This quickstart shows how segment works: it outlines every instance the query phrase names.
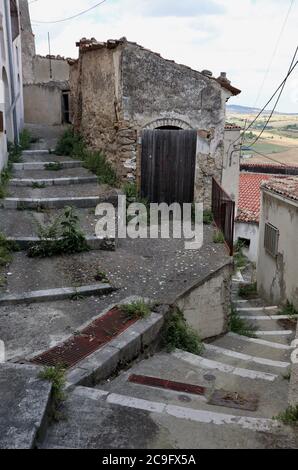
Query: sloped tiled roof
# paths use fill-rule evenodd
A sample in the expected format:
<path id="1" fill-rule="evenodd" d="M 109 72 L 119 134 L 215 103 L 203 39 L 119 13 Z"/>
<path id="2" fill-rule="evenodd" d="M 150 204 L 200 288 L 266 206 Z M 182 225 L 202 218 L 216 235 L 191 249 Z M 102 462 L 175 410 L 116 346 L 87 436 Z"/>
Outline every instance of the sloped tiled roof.
<path id="1" fill-rule="evenodd" d="M 238 210 L 236 220 L 237 222 L 254 223 L 259 223 L 260 212 L 261 198 L 261 189 L 260 189 L 262 182 L 266 181 L 272 178 L 272 175 L 253 173 L 241 173 L 240 176 L 239 199 L 238 204 Z"/>
<path id="2" fill-rule="evenodd" d="M 298 201 L 298 177 L 288 177 L 286 178 L 275 178 L 271 179 L 263 184 L 262 187 L 287 198 L 293 200 Z"/>

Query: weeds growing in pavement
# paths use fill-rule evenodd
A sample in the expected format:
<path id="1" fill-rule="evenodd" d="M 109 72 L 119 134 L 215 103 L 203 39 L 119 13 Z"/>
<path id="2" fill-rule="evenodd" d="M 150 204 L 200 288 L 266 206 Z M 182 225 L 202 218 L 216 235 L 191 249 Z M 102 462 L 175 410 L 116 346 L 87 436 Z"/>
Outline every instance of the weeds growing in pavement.
<path id="1" fill-rule="evenodd" d="M 2 267 L 8 264 L 12 259 L 12 253 L 19 250 L 15 242 L 7 240 L 7 239 L 4 234 L 3 235 L 0 231 L 0 268 L 2 265 Z"/>
<path id="2" fill-rule="evenodd" d="M 255 338 L 256 336 L 257 327 L 250 322 L 240 317 L 236 309 L 232 308 L 231 311 L 229 318 L 229 330 L 234 333 L 244 336 Z"/>
<path id="3" fill-rule="evenodd" d="M 217 244 L 223 244 L 225 242 L 225 238 L 223 232 L 220 230 L 216 230 L 214 233 L 213 238 L 213 242 Z"/>
<path id="4" fill-rule="evenodd" d="M 240 285 L 239 288 L 239 296 L 243 298 L 256 298 L 258 295 L 257 287 L 257 283 L 255 281 L 255 283 L 244 285 Z"/>
<path id="5" fill-rule="evenodd" d="M 282 422 L 283 424 L 288 425 L 296 425 L 297 427 L 298 421 L 298 405 L 294 406 L 291 406 L 287 407 L 285 411 L 282 412 L 277 416 L 273 418 L 276 419 Z"/>
<path id="6" fill-rule="evenodd" d="M 52 406 L 50 416 L 54 421 L 60 421 L 63 417 L 61 411 L 61 407 L 65 398 L 65 394 L 64 390 L 66 381 L 65 376 L 65 368 L 61 365 L 53 367 L 47 367 L 39 373 L 39 378 L 47 381 L 51 382 L 52 386 Z"/>
<path id="7" fill-rule="evenodd" d="M 170 352 L 176 349 L 181 349 L 188 352 L 193 354 L 198 355 L 202 354 L 204 350 L 204 346 L 199 335 L 193 328 L 188 325 L 182 311 L 175 307 L 166 321 L 163 329 L 162 336 L 162 342 L 167 351 Z"/>
<path id="8" fill-rule="evenodd" d="M 44 169 L 48 171 L 59 171 L 63 169 L 63 167 L 62 163 L 58 162 L 52 162 L 44 165 Z"/>
<path id="9" fill-rule="evenodd" d="M 284 305 L 280 313 L 282 315 L 286 315 L 290 317 L 297 315 L 298 315 L 298 311 L 294 306 L 293 304 L 288 301 L 287 302 L 285 306 Z"/>
<path id="10" fill-rule="evenodd" d="M 119 306 L 122 312 L 126 314 L 128 318 L 133 319 L 138 318 L 136 319 L 146 318 L 150 315 L 151 311 L 151 305 L 149 304 L 144 300 L 135 300 L 137 301 L 130 303 L 132 304 L 124 304 Z"/>
<path id="11" fill-rule="evenodd" d="M 43 226 L 39 225 L 38 235 L 39 237 L 39 242 L 33 244 L 28 251 L 28 257 L 49 257 L 64 254 L 74 254 L 89 251 L 89 248 L 85 237 L 79 226 L 79 219 L 72 207 L 66 207 L 63 216 L 55 219 L 53 223 L 47 226 Z"/>
<path id="12" fill-rule="evenodd" d="M 107 184 L 111 186 L 117 186 L 118 180 L 116 172 L 111 164 L 107 160 L 104 154 L 100 151 L 88 150 L 83 138 L 71 128 L 66 131 L 61 137 L 56 147 L 55 154 L 69 156 L 82 160 L 83 166 L 95 174 L 98 178 L 99 183 L 103 184 Z"/>

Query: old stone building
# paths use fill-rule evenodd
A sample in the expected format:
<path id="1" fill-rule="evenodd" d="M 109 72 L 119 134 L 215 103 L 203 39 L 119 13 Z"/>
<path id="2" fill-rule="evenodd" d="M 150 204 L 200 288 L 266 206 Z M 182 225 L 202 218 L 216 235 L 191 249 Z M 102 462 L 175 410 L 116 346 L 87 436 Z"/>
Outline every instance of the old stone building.
<path id="1" fill-rule="evenodd" d="M 171 181 L 184 181 L 184 185 L 191 187 L 196 200 L 204 200 L 210 205 L 211 178 L 213 175 L 221 182 L 224 153 L 225 117 L 225 102 L 232 96 L 238 95 L 241 91 L 231 86 L 224 73 L 217 79 L 208 71 L 198 72 L 188 67 L 163 58 L 158 54 L 144 48 L 123 38 L 119 40 L 110 40 L 105 43 L 83 39 L 77 45 L 79 49 L 79 59 L 71 65 L 70 80 L 73 120 L 76 129 L 81 132 L 90 146 L 97 149 L 102 149 L 107 157 L 116 167 L 119 175 L 124 179 L 137 180 L 144 196 L 148 196 L 148 184 L 152 186 L 154 195 L 149 194 L 151 200 L 162 199 L 163 190 L 162 186 L 169 188 Z M 171 150 L 174 146 L 176 158 L 171 159 Z M 167 131 L 162 135 L 161 130 Z M 151 181 L 144 181 L 147 177 Z"/>
<path id="2" fill-rule="evenodd" d="M 46 56 L 36 55 L 35 38 L 32 30 L 28 4 L 28 0 L 20 0 L 21 20 L 22 51 L 24 96 L 24 104 L 25 122 L 39 124 L 58 125 L 64 122 L 69 122 L 69 59 L 59 56 L 48 55 Z"/>

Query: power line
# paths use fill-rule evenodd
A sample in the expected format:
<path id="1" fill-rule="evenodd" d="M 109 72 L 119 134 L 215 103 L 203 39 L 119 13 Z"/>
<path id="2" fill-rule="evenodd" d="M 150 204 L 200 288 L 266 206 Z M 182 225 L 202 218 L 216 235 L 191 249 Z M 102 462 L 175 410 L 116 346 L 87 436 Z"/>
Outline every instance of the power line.
<path id="1" fill-rule="evenodd" d="M 107 1 L 108 0 L 102 0 L 102 1 L 91 7 L 72 16 L 58 20 L 50 21 L 44 21 L 34 20 L 33 18 L 32 22 L 42 24 L 54 24 L 71 20 L 79 17 L 87 13 L 101 5 Z"/>
<path id="2" fill-rule="evenodd" d="M 276 45 L 269 63 L 265 74 L 261 85 L 254 105 L 253 107 L 256 107 L 263 89 L 270 70 L 277 52 L 284 30 L 289 18 L 292 9 L 295 2 L 295 0 L 291 0 L 291 2 L 285 18 L 279 35 L 277 41 Z"/>
<path id="3" fill-rule="evenodd" d="M 284 79 L 276 90 L 271 97 L 263 107 L 254 119 L 248 126 L 245 130 L 245 132 L 252 127 L 252 126 L 270 103 L 284 85 L 298 64 L 298 59 L 293 66 L 292 66 Z M 229 147 L 228 152 L 230 151 L 231 147 L 242 139 L 243 135 L 240 135 L 239 137 L 232 142 L 231 143 Z M 242 146 L 242 143 L 237 144 Z"/>
<path id="4" fill-rule="evenodd" d="M 269 155 L 266 155 L 260 152 L 255 150 L 256 149 L 252 149 L 250 150 L 257 154 L 269 160 L 275 162 L 273 163 L 277 163 L 283 166 L 288 166 L 288 165 L 284 163 L 274 159 L 275 158 L 269 157 L 267 156 Z"/>
<path id="5" fill-rule="evenodd" d="M 281 88 L 280 92 L 278 96 L 275 104 L 263 128 L 257 137 L 250 145 L 253 146 L 260 138 L 264 132 L 268 125 L 271 119 L 280 100 L 281 96 L 283 92 L 288 79 L 288 75 Z M 288 73 L 290 72 L 295 61 L 298 51 L 298 46 L 297 46 L 293 57 L 289 68 L 289 72 Z"/>

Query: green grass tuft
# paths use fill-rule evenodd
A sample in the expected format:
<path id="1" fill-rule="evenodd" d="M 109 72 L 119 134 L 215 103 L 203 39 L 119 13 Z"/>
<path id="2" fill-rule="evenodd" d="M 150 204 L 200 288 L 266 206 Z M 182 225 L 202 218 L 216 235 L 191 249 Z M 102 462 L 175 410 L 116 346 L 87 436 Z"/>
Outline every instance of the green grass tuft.
<path id="1" fill-rule="evenodd" d="M 45 369 L 38 374 L 40 379 L 48 381 L 52 383 L 52 398 L 53 402 L 52 403 L 51 418 L 55 421 L 59 421 L 62 417 L 60 410 L 62 404 L 65 399 L 65 394 L 64 390 L 66 382 L 65 375 L 65 366 L 60 365 L 53 367 L 49 367 L 43 368 Z"/>
<path id="2" fill-rule="evenodd" d="M 254 283 L 240 286 L 239 289 L 239 296 L 243 298 L 256 298 L 258 295 L 257 284 L 256 282 Z"/>
<path id="3" fill-rule="evenodd" d="M 298 311 L 294 306 L 293 304 L 288 301 L 287 302 L 285 306 L 284 306 L 279 314 L 286 315 L 290 317 L 297 315 L 298 315 Z"/>
<path id="4" fill-rule="evenodd" d="M 188 325 L 184 316 L 182 312 L 177 308 L 175 308 L 170 315 L 165 324 L 162 335 L 162 339 L 163 345 L 169 353 L 170 352 L 176 349 L 181 349 L 188 352 L 193 354 L 198 355 L 202 354 L 204 350 L 204 346 L 199 335 L 193 328 Z"/>
<path id="5" fill-rule="evenodd" d="M 225 243 L 225 238 L 223 232 L 219 230 L 216 230 L 214 233 L 213 238 L 213 242 L 217 244 L 221 244 Z"/>
<path id="6" fill-rule="evenodd" d="M 288 425 L 296 425 L 297 427 L 298 421 L 298 405 L 294 406 L 291 406 L 287 407 L 285 411 L 281 413 L 277 416 L 273 418 L 276 419 L 282 422 L 283 424 Z"/>
<path id="7" fill-rule="evenodd" d="M 256 336 L 257 327 L 245 319 L 241 318 L 240 317 L 237 311 L 233 308 L 232 307 L 231 312 L 229 318 L 229 330 L 234 333 L 244 336 L 255 338 Z"/>
<path id="8" fill-rule="evenodd" d="M 146 318 L 150 315 L 151 311 L 151 305 L 146 302 L 143 300 L 138 300 L 129 304 L 124 304 L 118 307 L 127 315 L 128 318 L 132 319 L 137 318 L 141 319 L 142 318 Z"/>
<path id="9" fill-rule="evenodd" d="M 90 250 L 85 237 L 79 226 L 79 219 L 73 207 L 66 207 L 63 216 L 55 219 L 53 223 L 45 227 L 40 225 L 38 230 L 39 242 L 32 245 L 28 252 L 28 256 L 33 258 L 38 257 L 40 258 L 49 257 L 65 254 L 72 254 L 86 252 Z"/>

